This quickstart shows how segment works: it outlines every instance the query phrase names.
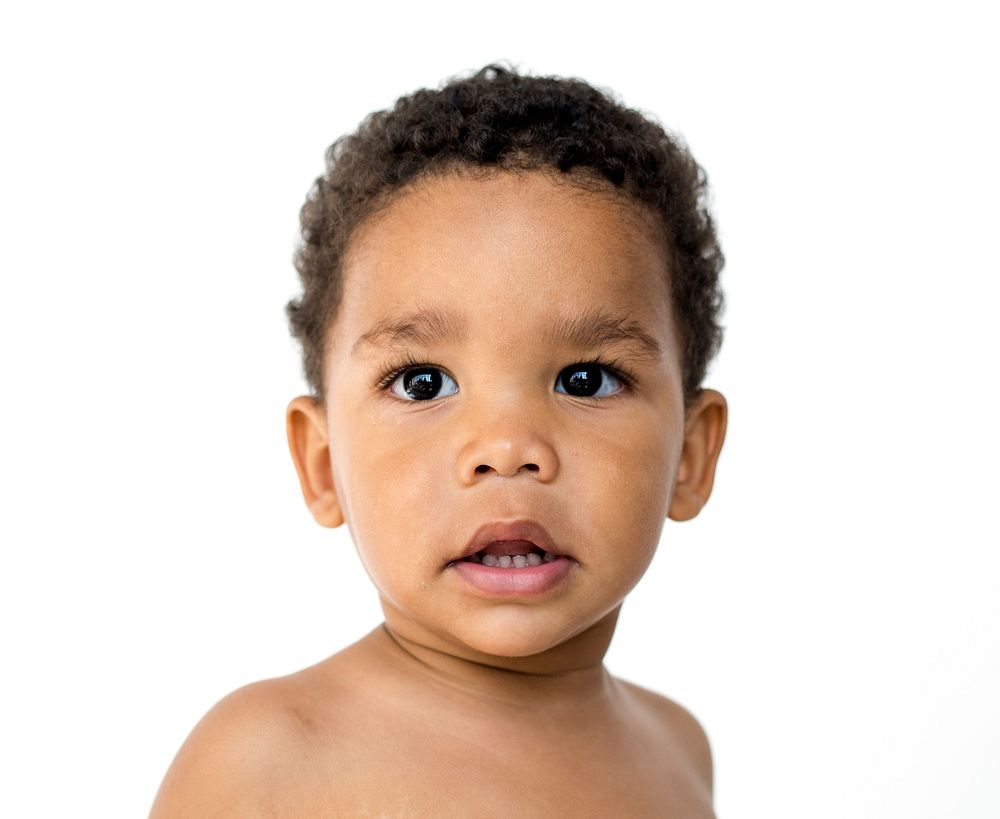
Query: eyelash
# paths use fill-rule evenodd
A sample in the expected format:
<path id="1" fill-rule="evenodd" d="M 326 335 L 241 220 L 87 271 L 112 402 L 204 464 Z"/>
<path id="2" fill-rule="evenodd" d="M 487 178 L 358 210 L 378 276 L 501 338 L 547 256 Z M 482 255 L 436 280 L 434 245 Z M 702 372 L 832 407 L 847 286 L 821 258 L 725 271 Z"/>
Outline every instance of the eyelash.
<path id="1" fill-rule="evenodd" d="M 631 390 L 636 383 L 636 378 L 633 373 L 629 370 L 618 360 L 604 359 L 601 355 L 590 360 L 572 363 L 593 364 L 604 368 L 613 376 L 620 381 L 626 390 Z"/>
<path id="2" fill-rule="evenodd" d="M 375 384 L 375 388 L 380 391 L 387 391 L 400 375 L 411 369 L 422 368 L 436 368 L 448 372 L 445 368 L 427 361 L 419 361 L 409 354 L 392 364 L 380 375 Z M 571 362 L 570 366 L 574 364 L 595 365 L 605 369 L 622 384 L 625 390 L 632 390 L 636 383 L 636 377 L 621 362 L 601 356 L 596 356 L 589 359 Z"/>
<path id="3" fill-rule="evenodd" d="M 434 367 L 444 370 L 438 365 L 432 364 L 426 361 L 419 361 L 408 355 L 390 365 L 376 381 L 375 388 L 381 391 L 386 391 L 400 375 L 410 369 Z"/>

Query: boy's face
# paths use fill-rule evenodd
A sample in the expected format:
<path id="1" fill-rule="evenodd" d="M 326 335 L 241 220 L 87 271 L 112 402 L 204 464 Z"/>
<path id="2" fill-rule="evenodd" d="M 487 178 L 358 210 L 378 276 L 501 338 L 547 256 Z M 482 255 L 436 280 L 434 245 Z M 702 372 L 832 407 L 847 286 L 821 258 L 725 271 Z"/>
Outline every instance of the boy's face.
<path id="1" fill-rule="evenodd" d="M 423 182 L 366 222 L 352 239 L 345 263 L 343 298 L 327 345 L 325 406 L 296 398 L 289 410 L 290 441 L 307 500 L 319 521 L 331 526 L 346 520 L 368 573 L 380 592 L 388 626 L 404 636 L 456 650 L 512 657 L 541 653 L 616 615 L 618 606 L 649 566 L 666 517 L 691 518 L 707 497 L 725 421 L 725 402 L 710 392 L 685 415 L 680 350 L 666 279 L 668 260 L 650 219 L 641 209 L 608 194 L 583 191 L 538 172 L 479 180 L 450 175 Z M 487 553 L 523 555 L 508 568 L 461 559 L 485 545 Z M 558 560 L 527 558 L 532 545 L 555 553 Z"/>

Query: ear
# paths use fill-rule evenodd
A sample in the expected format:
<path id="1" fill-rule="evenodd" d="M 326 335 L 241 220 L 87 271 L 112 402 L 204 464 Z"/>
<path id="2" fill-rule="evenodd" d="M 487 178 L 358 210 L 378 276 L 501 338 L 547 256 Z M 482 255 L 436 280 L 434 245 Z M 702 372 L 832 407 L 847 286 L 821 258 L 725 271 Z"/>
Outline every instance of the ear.
<path id="1" fill-rule="evenodd" d="M 305 502 L 316 521 L 321 525 L 332 528 L 342 525 L 344 519 L 336 493 L 331 468 L 327 424 L 323 406 L 314 397 L 300 396 L 290 401 L 286 416 L 286 428 L 289 447 L 298 475 Z"/>
<path id="2" fill-rule="evenodd" d="M 713 390 L 703 390 L 686 410 L 684 444 L 673 496 L 669 508 L 668 517 L 677 521 L 686 521 L 695 517 L 707 501 L 712 491 L 717 462 L 725 436 L 728 412 L 726 400 L 721 394 Z"/>

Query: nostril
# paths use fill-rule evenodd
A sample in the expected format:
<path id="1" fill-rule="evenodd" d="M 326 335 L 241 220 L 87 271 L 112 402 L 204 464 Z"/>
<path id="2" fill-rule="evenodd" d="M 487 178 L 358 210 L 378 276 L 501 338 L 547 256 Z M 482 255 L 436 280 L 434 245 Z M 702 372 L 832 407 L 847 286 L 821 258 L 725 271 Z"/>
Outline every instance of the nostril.
<path id="1" fill-rule="evenodd" d="M 537 473 L 540 471 L 540 467 L 536 464 L 532 463 L 522 464 L 518 471 L 525 470 L 532 473 Z M 486 474 L 495 470 L 492 467 L 486 464 L 480 464 L 474 470 L 476 474 Z"/>

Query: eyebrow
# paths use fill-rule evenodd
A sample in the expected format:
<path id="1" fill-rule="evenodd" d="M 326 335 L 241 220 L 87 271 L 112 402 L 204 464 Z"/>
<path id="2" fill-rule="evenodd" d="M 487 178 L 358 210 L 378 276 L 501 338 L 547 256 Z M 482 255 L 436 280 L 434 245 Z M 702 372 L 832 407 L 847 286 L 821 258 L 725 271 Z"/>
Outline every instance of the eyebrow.
<path id="1" fill-rule="evenodd" d="M 658 358 L 661 354 L 661 347 L 657 340 L 637 323 L 621 317 L 613 316 L 598 310 L 581 316 L 568 319 L 558 323 L 547 333 L 548 341 L 588 350 L 623 343 L 632 346 L 639 357 Z"/>
<path id="2" fill-rule="evenodd" d="M 462 340 L 466 333 L 466 322 L 458 315 L 433 309 L 414 311 L 398 316 L 381 319 L 357 339 L 352 348 L 352 354 L 357 354 L 364 345 L 393 347 L 409 343 L 427 347 L 437 341 L 447 339 Z"/>
<path id="3" fill-rule="evenodd" d="M 636 322 L 620 317 L 613 316 L 598 310 L 584 315 L 565 319 L 554 324 L 545 334 L 545 342 L 586 350 L 591 350 L 618 344 L 633 346 L 636 356 L 657 359 L 661 353 L 660 344 Z M 468 323 L 456 314 L 431 309 L 409 312 L 398 316 L 381 319 L 357 339 L 352 348 L 352 354 L 356 355 L 366 345 L 391 347 L 409 344 L 429 346 L 442 340 L 464 340 Z"/>

